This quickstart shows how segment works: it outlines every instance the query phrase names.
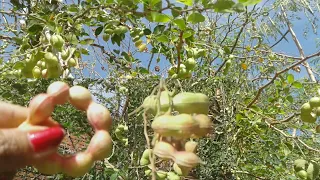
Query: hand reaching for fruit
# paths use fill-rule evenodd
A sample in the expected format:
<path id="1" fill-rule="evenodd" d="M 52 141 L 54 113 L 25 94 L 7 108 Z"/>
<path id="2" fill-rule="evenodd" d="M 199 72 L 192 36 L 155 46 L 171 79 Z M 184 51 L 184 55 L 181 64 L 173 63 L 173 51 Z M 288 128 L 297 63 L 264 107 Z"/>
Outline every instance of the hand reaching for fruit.
<path id="1" fill-rule="evenodd" d="M 24 129 L 18 128 L 28 116 L 28 109 L 24 107 L 3 102 L 0 102 L 0 174 L 0 178 L 12 176 L 15 174 L 16 169 L 20 168 L 27 165 L 32 165 L 33 163 L 45 158 L 56 152 L 57 148 L 59 144 L 62 140 L 64 136 L 64 131 L 59 125 L 59 124 L 48 118 L 38 125 L 39 126 L 34 126 L 34 129 Z"/>
<path id="2" fill-rule="evenodd" d="M 26 165 L 33 165 L 40 172 L 44 174 L 50 174 L 63 173 L 73 177 L 77 177 L 82 176 L 89 171 L 94 162 L 106 158 L 111 154 L 113 145 L 111 137 L 109 133 L 112 123 L 111 115 L 107 108 L 92 101 L 91 93 L 86 88 L 79 86 L 74 86 L 70 88 L 65 82 L 53 82 L 48 88 L 46 93 L 40 94 L 33 98 L 30 103 L 28 109 L 21 108 L 17 111 L 24 111 L 24 116 L 19 112 L 13 112 L 12 108 L 8 109 L 7 116 L 0 117 L 0 126 L 6 128 L 16 128 L 11 130 L 3 130 L 2 134 L 0 130 L 0 142 L 10 137 L 11 139 L 18 138 L 18 140 L 0 144 L 4 144 L 9 147 L 0 148 L 0 162 L 8 167 L 7 163 L 2 163 L 7 159 L 13 163 L 13 160 L 22 161 L 17 156 L 22 156 L 13 152 L 6 152 L 15 148 L 23 154 L 29 160 L 25 163 L 21 163 L 19 167 Z M 50 116 L 54 109 L 55 105 L 65 103 L 68 101 L 79 110 L 86 111 L 88 120 L 95 131 L 95 133 L 86 151 L 65 157 L 57 153 L 57 147 L 63 139 L 64 131 L 60 128 L 58 123 L 53 120 Z M 12 115 L 17 122 L 12 120 L 6 124 L 1 119 L 9 116 Z M 2 150 L 4 154 L 12 154 L 11 157 L 1 156 Z M 0 168 L 0 172 L 7 169 Z M 33 158 L 33 153 L 37 158 Z M 12 146 L 11 149 L 5 149 Z M 16 133 L 13 137 L 12 133 Z M 42 151 L 45 151 L 44 156 Z M 10 136 L 10 132 L 6 131 L 12 131 Z M 21 141 L 23 141 L 21 146 Z"/>

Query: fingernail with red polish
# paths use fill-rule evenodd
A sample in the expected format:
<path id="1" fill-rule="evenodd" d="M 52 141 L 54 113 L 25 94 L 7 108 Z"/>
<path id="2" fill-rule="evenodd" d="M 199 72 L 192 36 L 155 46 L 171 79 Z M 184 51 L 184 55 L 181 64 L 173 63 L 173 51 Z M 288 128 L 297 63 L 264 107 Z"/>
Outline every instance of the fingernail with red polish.
<path id="1" fill-rule="evenodd" d="M 53 127 L 42 131 L 31 133 L 29 135 L 29 139 L 34 149 L 34 152 L 38 152 L 45 151 L 47 148 L 57 146 L 60 144 L 64 137 L 65 133 L 64 129 L 60 127 Z"/>

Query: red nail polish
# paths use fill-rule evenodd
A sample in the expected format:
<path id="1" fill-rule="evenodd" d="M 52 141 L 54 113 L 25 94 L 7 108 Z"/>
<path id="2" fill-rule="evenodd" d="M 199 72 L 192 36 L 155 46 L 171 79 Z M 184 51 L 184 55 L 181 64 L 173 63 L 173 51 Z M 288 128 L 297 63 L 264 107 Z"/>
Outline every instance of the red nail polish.
<path id="1" fill-rule="evenodd" d="M 40 152 L 45 150 L 50 147 L 58 146 L 60 144 L 64 137 L 65 133 L 64 129 L 60 127 L 53 127 L 42 131 L 31 133 L 29 135 L 29 139 L 34 149 L 34 152 Z"/>

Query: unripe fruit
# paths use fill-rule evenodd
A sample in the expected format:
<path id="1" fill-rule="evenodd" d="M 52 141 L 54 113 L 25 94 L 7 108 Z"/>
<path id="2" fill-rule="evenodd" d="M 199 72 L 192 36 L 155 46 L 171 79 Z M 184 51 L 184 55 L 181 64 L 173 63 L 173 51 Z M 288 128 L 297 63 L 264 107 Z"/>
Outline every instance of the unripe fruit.
<path id="1" fill-rule="evenodd" d="M 164 180 L 167 176 L 167 172 L 161 171 L 157 171 L 156 174 L 158 179 L 160 180 Z"/>
<path id="2" fill-rule="evenodd" d="M 312 108 L 316 107 L 320 107 L 320 98 L 318 97 L 312 97 L 309 101 L 309 103 L 311 107 Z"/>
<path id="3" fill-rule="evenodd" d="M 313 111 L 312 110 L 311 106 L 309 102 L 305 103 L 301 106 L 301 114 L 309 114 Z"/>
<path id="4" fill-rule="evenodd" d="M 52 35 L 50 39 L 50 42 L 52 46 L 58 49 L 61 49 L 65 42 L 63 38 L 59 35 Z"/>
<path id="5" fill-rule="evenodd" d="M 307 171 L 306 169 L 307 174 L 307 178 L 312 180 L 317 178 L 318 177 L 320 168 L 318 164 L 313 161 L 311 161 L 308 166 Z"/>
<path id="6" fill-rule="evenodd" d="M 67 50 L 63 50 L 61 54 L 61 58 L 64 60 L 65 60 L 69 57 L 69 53 L 70 55 L 68 48 Z"/>
<path id="7" fill-rule="evenodd" d="M 105 29 L 104 33 L 105 31 L 105 33 L 110 35 L 113 34 L 113 30 L 111 29 Z"/>
<path id="8" fill-rule="evenodd" d="M 142 43 L 143 42 L 140 38 L 139 40 L 135 42 L 135 47 L 139 47 Z"/>
<path id="9" fill-rule="evenodd" d="M 173 99 L 173 105 L 174 109 L 180 113 L 184 113 L 191 114 L 195 113 L 198 114 L 208 114 L 209 108 L 209 99 L 205 94 L 199 93 L 184 92 L 177 94 Z"/>
<path id="10" fill-rule="evenodd" d="M 145 50 L 147 45 L 148 44 L 143 44 L 145 43 L 142 44 L 138 46 L 138 50 L 141 52 Z"/>
<path id="11" fill-rule="evenodd" d="M 303 180 L 307 180 L 307 172 L 304 170 L 300 170 L 302 171 L 297 172 L 297 176 L 301 179 Z"/>
<path id="12" fill-rule="evenodd" d="M 33 77 L 36 78 L 40 78 L 41 76 L 41 69 L 37 66 L 35 66 L 32 71 Z"/>
<path id="13" fill-rule="evenodd" d="M 47 73 L 48 75 L 47 70 L 48 69 L 43 69 L 41 72 L 43 78 L 47 78 Z"/>
<path id="14" fill-rule="evenodd" d="M 143 158 L 141 158 L 140 161 L 140 165 L 144 166 L 150 164 L 150 163 L 149 159 Z"/>
<path id="15" fill-rule="evenodd" d="M 70 58 L 68 61 L 68 66 L 71 67 L 75 67 L 77 64 L 76 60 L 74 58 Z"/>
<path id="16" fill-rule="evenodd" d="M 150 176 L 152 172 L 152 170 L 148 169 L 146 170 L 145 171 L 145 176 Z"/>
<path id="17" fill-rule="evenodd" d="M 44 61 L 42 61 L 41 66 L 42 69 L 45 69 L 46 67 L 46 62 Z"/>
<path id="18" fill-rule="evenodd" d="M 103 36 L 103 40 L 107 42 L 110 38 L 110 35 L 108 34 L 104 34 Z"/>
<path id="19" fill-rule="evenodd" d="M 46 62 L 49 67 L 56 66 L 58 63 L 58 58 L 50 52 L 47 52 L 44 56 Z"/>
<path id="20" fill-rule="evenodd" d="M 194 58 L 189 58 L 184 62 L 184 66 L 185 65 L 187 70 L 193 70 L 195 68 L 196 64 L 196 62 Z"/>
<path id="21" fill-rule="evenodd" d="M 88 89 L 85 88 L 81 86 L 74 86 L 69 89 L 70 99 L 69 97 L 69 102 L 78 109 L 81 110 L 86 110 L 91 102 L 92 102 L 92 98 L 91 94 Z"/>
<path id="22" fill-rule="evenodd" d="M 49 85 L 47 89 L 47 93 L 50 95 L 56 94 L 54 102 L 57 104 L 63 104 L 67 102 L 69 94 L 69 85 L 66 83 L 61 81 L 57 81 Z"/>
<path id="23" fill-rule="evenodd" d="M 142 155 L 142 158 L 149 159 L 149 154 L 153 152 L 152 151 L 151 149 L 148 149 L 144 150 L 144 151 Z"/>
<path id="24" fill-rule="evenodd" d="M 300 116 L 302 121 L 308 123 L 312 123 L 316 122 L 317 117 L 313 114 L 301 114 Z"/>
<path id="25" fill-rule="evenodd" d="M 294 161 L 294 170 L 297 172 L 301 170 L 306 170 L 307 168 L 308 162 L 306 160 L 302 159 L 298 159 Z"/>

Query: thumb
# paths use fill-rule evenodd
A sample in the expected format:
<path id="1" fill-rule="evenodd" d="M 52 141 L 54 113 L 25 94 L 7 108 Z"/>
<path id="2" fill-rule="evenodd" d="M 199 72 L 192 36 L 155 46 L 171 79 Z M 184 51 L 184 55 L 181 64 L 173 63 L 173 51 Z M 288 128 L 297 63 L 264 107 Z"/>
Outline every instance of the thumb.
<path id="1" fill-rule="evenodd" d="M 52 127 L 41 131 L 35 132 L 30 133 L 22 131 L 18 129 L 0 129 L 0 172 L 13 171 L 19 168 L 23 167 L 27 165 L 32 165 L 32 163 L 48 156 L 55 153 L 65 134 L 65 131 L 60 127 Z"/>

